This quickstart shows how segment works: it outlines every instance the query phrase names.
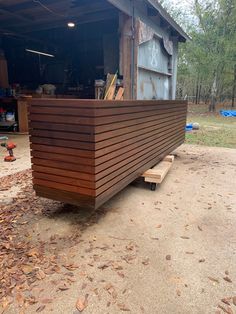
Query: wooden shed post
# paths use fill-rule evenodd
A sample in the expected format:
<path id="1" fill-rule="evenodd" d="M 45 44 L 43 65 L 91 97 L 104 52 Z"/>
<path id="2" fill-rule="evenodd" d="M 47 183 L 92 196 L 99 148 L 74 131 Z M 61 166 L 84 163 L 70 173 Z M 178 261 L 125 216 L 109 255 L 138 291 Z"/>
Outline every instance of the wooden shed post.
<path id="1" fill-rule="evenodd" d="M 137 20 L 136 20 L 133 28 L 132 17 L 120 12 L 119 25 L 120 23 L 120 74 L 123 75 L 124 87 L 125 91 L 124 95 L 124 99 L 128 100 L 129 99 L 137 99 L 137 78 L 138 72 L 137 67 L 138 61 L 137 63 L 138 51 L 138 28 L 139 24 Z M 132 52 L 134 48 L 134 53 Z M 133 67 L 132 65 L 133 62 Z M 133 74 L 133 79 L 132 77 Z M 133 87 L 133 92 L 132 90 Z"/>

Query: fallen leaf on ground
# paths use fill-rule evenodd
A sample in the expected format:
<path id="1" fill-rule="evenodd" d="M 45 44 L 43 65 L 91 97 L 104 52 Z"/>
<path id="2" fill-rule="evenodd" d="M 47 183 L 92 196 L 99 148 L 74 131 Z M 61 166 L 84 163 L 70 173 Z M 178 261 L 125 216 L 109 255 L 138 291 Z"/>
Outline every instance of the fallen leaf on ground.
<path id="1" fill-rule="evenodd" d="M 208 277 L 208 279 L 214 282 L 219 283 L 219 280 L 212 277 Z"/>
<path id="2" fill-rule="evenodd" d="M 191 239 L 189 237 L 185 236 L 181 236 L 182 239 Z"/>
<path id="3" fill-rule="evenodd" d="M 21 293 L 17 293 L 16 298 L 16 300 L 20 307 L 22 307 L 24 304 L 25 300 L 22 294 Z"/>
<path id="4" fill-rule="evenodd" d="M 126 277 L 125 276 L 124 273 L 120 272 L 117 272 L 118 275 L 122 278 Z"/>
<path id="5" fill-rule="evenodd" d="M 203 231 L 203 230 L 199 225 L 198 227 L 199 231 Z"/>
<path id="6" fill-rule="evenodd" d="M 146 258 L 146 259 L 142 261 L 142 264 L 146 266 L 149 265 L 150 261 L 149 258 Z"/>
<path id="7" fill-rule="evenodd" d="M 46 276 L 46 274 L 41 270 L 39 270 L 36 275 L 37 279 L 41 280 L 45 278 Z"/>
<path id="8" fill-rule="evenodd" d="M 132 262 L 136 257 L 136 255 L 124 255 L 126 256 L 122 256 L 122 259 L 126 261 L 126 263 L 131 264 L 132 264 Z"/>
<path id="9" fill-rule="evenodd" d="M 64 291 L 68 290 L 69 288 L 69 286 L 65 283 L 63 284 L 61 284 L 58 288 L 59 290 Z"/>
<path id="10" fill-rule="evenodd" d="M 204 263 L 205 261 L 205 259 L 201 259 L 200 258 L 199 263 Z"/>
<path id="11" fill-rule="evenodd" d="M 47 304 L 54 302 L 53 301 L 53 299 L 44 299 L 40 301 L 42 302 L 40 303 Z"/>
<path id="12" fill-rule="evenodd" d="M 114 287 L 111 285 L 113 284 L 110 283 L 106 284 L 107 285 L 103 288 L 106 290 L 108 290 Z"/>
<path id="13" fill-rule="evenodd" d="M 185 253 L 191 255 L 195 253 L 193 252 L 187 252 L 189 251 L 185 252 Z"/>
<path id="14" fill-rule="evenodd" d="M 81 289 L 83 290 L 87 287 L 87 283 L 83 283 Z"/>
<path id="15" fill-rule="evenodd" d="M 12 302 L 12 301 L 8 299 L 10 298 L 5 298 L 5 296 L 2 301 L 2 305 L 3 311 L 2 313 L 4 313 L 4 312 L 7 308 Z"/>
<path id="16" fill-rule="evenodd" d="M 88 295 L 84 296 L 86 297 L 79 297 L 76 303 L 76 309 L 80 312 L 82 312 L 88 305 L 88 299 L 87 301 Z"/>
<path id="17" fill-rule="evenodd" d="M 233 303 L 236 307 L 236 296 L 234 297 L 233 298 Z"/>
<path id="18" fill-rule="evenodd" d="M 114 264 L 112 265 L 114 270 L 123 270 L 123 267 L 120 265 L 112 263 Z"/>
<path id="19" fill-rule="evenodd" d="M 225 298 L 221 299 L 221 301 L 227 305 L 230 305 L 229 299 Z"/>
<path id="20" fill-rule="evenodd" d="M 72 271 L 73 271 L 79 268 L 79 266 L 74 264 L 71 264 L 67 265 L 63 265 L 67 270 Z"/>
<path id="21" fill-rule="evenodd" d="M 36 309 L 36 312 L 42 312 L 45 308 L 47 306 L 44 305 L 42 305 Z"/>
<path id="22" fill-rule="evenodd" d="M 27 255 L 30 257 L 38 257 L 40 255 L 38 250 L 35 248 L 34 248 L 30 250 Z"/>
<path id="23" fill-rule="evenodd" d="M 30 265 L 22 265 L 21 268 L 24 274 L 26 275 L 30 274 L 33 270 L 34 268 Z"/>
<path id="24" fill-rule="evenodd" d="M 126 249 L 131 251 L 134 250 L 134 246 L 131 242 L 130 244 L 126 246 Z"/>
<path id="25" fill-rule="evenodd" d="M 227 276 L 223 278 L 224 280 L 230 283 L 232 283 L 232 280 Z"/>
<path id="26" fill-rule="evenodd" d="M 234 314 L 231 308 L 227 307 L 227 309 L 220 305 L 217 306 L 225 313 L 230 314 Z"/>
<path id="27" fill-rule="evenodd" d="M 109 283 L 103 288 L 108 291 L 108 292 L 113 298 L 114 299 L 118 298 L 117 297 L 117 291 L 116 293 L 115 289 L 111 283 Z"/>
<path id="28" fill-rule="evenodd" d="M 130 310 L 126 305 L 122 303 L 123 304 L 118 303 L 120 304 L 117 304 L 120 310 L 123 311 L 130 311 Z"/>
<path id="29" fill-rule="evenodd" d="M 171 255 L 167 255 L 166 258 L 166 260 L 169 260 L 167 261 L 171 260 Z"/>

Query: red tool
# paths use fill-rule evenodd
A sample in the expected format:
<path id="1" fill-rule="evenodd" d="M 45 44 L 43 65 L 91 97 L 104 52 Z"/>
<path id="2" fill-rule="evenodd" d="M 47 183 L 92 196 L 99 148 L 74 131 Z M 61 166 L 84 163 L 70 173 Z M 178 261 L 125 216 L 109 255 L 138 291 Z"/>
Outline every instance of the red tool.
<path id="1" fill-rule="evenodd" d="M 9 154 L 9 155 L 4 158 L 4 161 L 7 162 L 12 162 L 16 160 L 16 158 L 15 158 L 13 153 L 13 149 L 16 148 L 16 144 L 10 142 L 8 143 L 2 143 L 1 146 L 6 148 Z"/>

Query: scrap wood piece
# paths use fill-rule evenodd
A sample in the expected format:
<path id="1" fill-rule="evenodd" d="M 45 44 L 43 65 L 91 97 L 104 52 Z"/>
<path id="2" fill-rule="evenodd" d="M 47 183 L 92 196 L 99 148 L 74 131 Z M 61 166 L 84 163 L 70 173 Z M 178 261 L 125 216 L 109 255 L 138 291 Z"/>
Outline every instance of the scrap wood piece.
<path id="1" fill-rule="evenodd" d="M 114 98 L 116 87 L 117 86 L 113 85 L 108 89 L 107 95 L 105 99 L 108 100 L 113 100 Z"/>
<path id="2" fill-rule="evenodd" d="M 114 77 L 114 75 L 113 75 L 109 73 L 108 72 L 107 77 L 105 84 L 105 92 L 104 96 L 105 96 L 109 88 L 112 84 L 111 84 Z"/>
<path id="3" fill-rule="evenodd" d="M 146 172 L 141 176 L 145 178 L 145 182 L 154 183 L 158 183 L 159 185 L 163 181 L 170 169 L 172 165 L 174 160 L 174 156 L 167 156 L 167 157 L 153 168 L 146 171 Z"/>
<path id="4" fill-rule="evenodd" d="M 173 155 L 170 155 L 166 156 L 163 160 L 163 161 L 167 161 L 173 163 L 175 158 L 175 156 Z"/>
<path id="5" fill-rule="evenodd" d="M 117 94 L 116 95 L 115 100 L 122 100 L 123 98 L 124 92 L 124 88 L 122 87 L 121 86 L 118 90 Z"/>
<path id="6" fill-rule="evenodd" d="M 107 79 L 105 93 L 104 100 L 113 99 L 115 92 L 114 86 L 116 89 L 117 73 L 115 74 L 109 74 L 107 75 Z M 114 94 L 113 92 L 114 89 Z M 109 99 L 108 97 L 109 95 Z"/>

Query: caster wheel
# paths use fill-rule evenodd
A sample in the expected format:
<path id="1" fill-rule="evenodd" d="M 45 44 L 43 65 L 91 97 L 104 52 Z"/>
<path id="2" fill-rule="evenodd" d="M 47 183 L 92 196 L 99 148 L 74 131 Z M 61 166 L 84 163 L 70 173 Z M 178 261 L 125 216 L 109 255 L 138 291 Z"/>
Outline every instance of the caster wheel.
<path id="1" fill-rule="evenodd" d="M 151 188 L 150 186 L 151 191 L 155 191 L 156 189 L 156 183 L 151 183 Z"/>

